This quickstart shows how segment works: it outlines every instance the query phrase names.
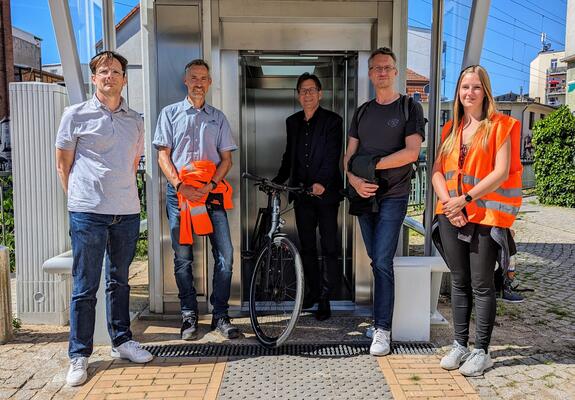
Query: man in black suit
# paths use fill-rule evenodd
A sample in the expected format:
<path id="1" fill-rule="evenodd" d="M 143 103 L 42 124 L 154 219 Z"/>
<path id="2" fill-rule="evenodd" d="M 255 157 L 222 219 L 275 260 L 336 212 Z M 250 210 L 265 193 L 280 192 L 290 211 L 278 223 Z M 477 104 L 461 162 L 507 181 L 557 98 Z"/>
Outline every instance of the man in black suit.
<path id="1" fill-rule="evenodd" d="M 289 179 L 289 186 L 303 185 L 311 189 L 312 195 L 303 195 L 296 198 L 294 207 L 306 285 L 303 308 L 310 308 L 319 301 L 316 317 L 319 321 L 327 319 L 332 315 L 329 301 L 340 275 L 338 268 L 338 229 L 337 220 L 339 204 L 342 198 L 339 192 L 344 187 L 339 164 L 342 145 L 343 125 L 341 117 L 335 113 L 319 106 L 322 96 L 321 83 L 317 76 L 305 72 L 298 78 L 297 85 L 298 99 L 303 109 L 286 119 L 287 144 L 280 168 L 273 182 L 282 183 Z M 317 261 L 316 231 L 319 226 L 320 239 L 324 264 L 321 268 Z"/>

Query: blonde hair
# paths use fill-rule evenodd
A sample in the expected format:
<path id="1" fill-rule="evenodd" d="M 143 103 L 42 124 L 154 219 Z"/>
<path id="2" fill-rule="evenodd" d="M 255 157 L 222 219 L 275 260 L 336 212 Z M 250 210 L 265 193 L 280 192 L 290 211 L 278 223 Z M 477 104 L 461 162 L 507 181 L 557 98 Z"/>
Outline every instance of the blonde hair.
<path id="1" fill-rule="evenodd" d="M 491 132 L 491 120 L 496 112 L 496 107 L 491 88 L 490 80 L 487 72 L 481 65 L 473 65 L 465 69 L 461 72 L 457 82 L 454 98 L 453 115 L 453 121 L 451 129 L 440 148 L 439 154 L 439 158 L 447 157 L 455 148 L 457 139 L 458 132 L 463 122 L 464 114 L 463 105 L 459 97 L 459 90 L 463 77 L 468 74 L 475 73 L 477 74 L 482 85 L 485 94 L 482 105 L 482 110 L 481 123 L 473 135 L 472 139 L 477 135 L 481 135 L 481 142 L 483 147 L 487 147 Z"/>

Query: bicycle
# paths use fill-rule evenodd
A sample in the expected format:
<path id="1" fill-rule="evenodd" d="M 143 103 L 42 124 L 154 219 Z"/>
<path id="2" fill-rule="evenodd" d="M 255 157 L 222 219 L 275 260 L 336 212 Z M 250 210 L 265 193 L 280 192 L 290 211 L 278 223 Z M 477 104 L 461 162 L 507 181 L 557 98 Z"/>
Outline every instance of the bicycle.
<path id="1" fill-rule="evenodd" d="M 297 249 L 290 239 L 279 231 L 286 221 L 281 218 L 281 192 L 288 192 L 296 194 L 301 194 L 309 192 L 302 187 L 293 187 L 277 184 L 268 179 L 259 177 L 245 172 L 243 178 L 255 181 L 260 191 L 267 194 L 267 207 L 259 209 L 251 242 L 251 248 L 257 251 L 247 252 L 248 258 L 257 253 L 256 262 L 251 276 L 249 292 L 249 309 L 251 326 L 259 342 L 264 346 L 270 348 L 278 347 L 287 340 L 295 327 L 302 307 L 304 287 L 304 279 L 301 258 Z"/>

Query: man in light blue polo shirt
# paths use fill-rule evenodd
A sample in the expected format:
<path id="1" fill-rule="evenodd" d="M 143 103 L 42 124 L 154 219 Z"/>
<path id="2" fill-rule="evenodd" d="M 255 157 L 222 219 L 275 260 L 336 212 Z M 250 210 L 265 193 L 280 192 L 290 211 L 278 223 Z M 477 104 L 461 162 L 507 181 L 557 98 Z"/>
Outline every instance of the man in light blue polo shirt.
<path id="1" fill-rule="evenodd" d="M 62 117 L 56 141 L 56 165 L 63 189 L 67 194 L 73 257 L 73 289 L 70 311 L 70 327 L 69 348 L 70 366 L 67 376 L 67 383 L 72 386 L 82 385 L 87 378 L 88 358 L 93 350 L 96 296 L 100 280 L 104 256 L 106 263 L 106 296 L 108 329 L 112 344 L 111 356 L 115 358 L 125 358 L 137 363 L 146 363 L 154 357 L 132 339 L 130 328 L 128 270 L 135 254 L 139 233 L 139 218 L 140 208 L 136 180 L 136 171 L 144 146 L 144 131 L 142 117 L 128 107 L 121 95 L 122 88 L 126 83 L 127 60 L 116 52 L 106 51 L 95 56 L 90 62 L 92 81 L 97 91 L 91 100 L 67 108 Z"/>
<path id="2" fill-rule="evenodd" d="M 174 252 L 174 271 L 179 294 L 182 316 L 181 339 L 186 340 L 197 339 L 198 307 L 193 279 L 193 254 L 191 245 L 179 244 L 180 222 L 177 193 L 192 201 L 196 201 L 214 189 L 230 170 L 232 165 L 231 152 L 237 149 L 228 121 L 222 112 L 206 103 L 205 98 L 211 82 L 208 64 L 204 60 L 198 59 L 186 64 L 184 80 L 188 94 L 184 100 L 165 107 L 160 113 L 153 143 L 158 150 L 158 162 L 168 181 L 167 188 L 167 212 L 170 223 L 171 239 Z M 227 338 L 238 338 L 240 329 L 231 324 L 228 314 L 233 258 L 233 249 L 226 212 L 223 207 L 223 201 L 211 192 L 206 203 L 207 211 L 213 226 L 213 232 L 209 237 L 215 261 L 212 293 L 210 299 L 213 309 L 211 329 L 215 330 Z M 178 174 L 182 167 L 192 162 L 202 160 L 211 160 L 218 166 L 211 182 L 197 189 L 180 181 Z"/>

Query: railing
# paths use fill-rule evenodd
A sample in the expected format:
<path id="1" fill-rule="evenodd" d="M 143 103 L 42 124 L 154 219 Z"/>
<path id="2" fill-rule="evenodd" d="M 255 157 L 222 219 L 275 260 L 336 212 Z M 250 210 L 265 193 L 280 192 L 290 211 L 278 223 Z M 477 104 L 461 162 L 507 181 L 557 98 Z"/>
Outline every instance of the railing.
<path id="1" fill-rule="evenodd" d="M 560 66 L 562 67 L 558 67 L 548 68 L 547 71 L 548 74 L 555 74 L 566 73 L 567 69 L 567 67 L 565 66 Z"/>
<path id="2" fill-rule="evenodd" d="M 409 206 L 422 206 L 425 201 L 425 195 L 427 187 L 426 175 L 427 173 L 427 165 L 425 161 L 420 161 L 415 172 L 415 178 L 411 182 L 411 190 L 409 198 Z"/>

